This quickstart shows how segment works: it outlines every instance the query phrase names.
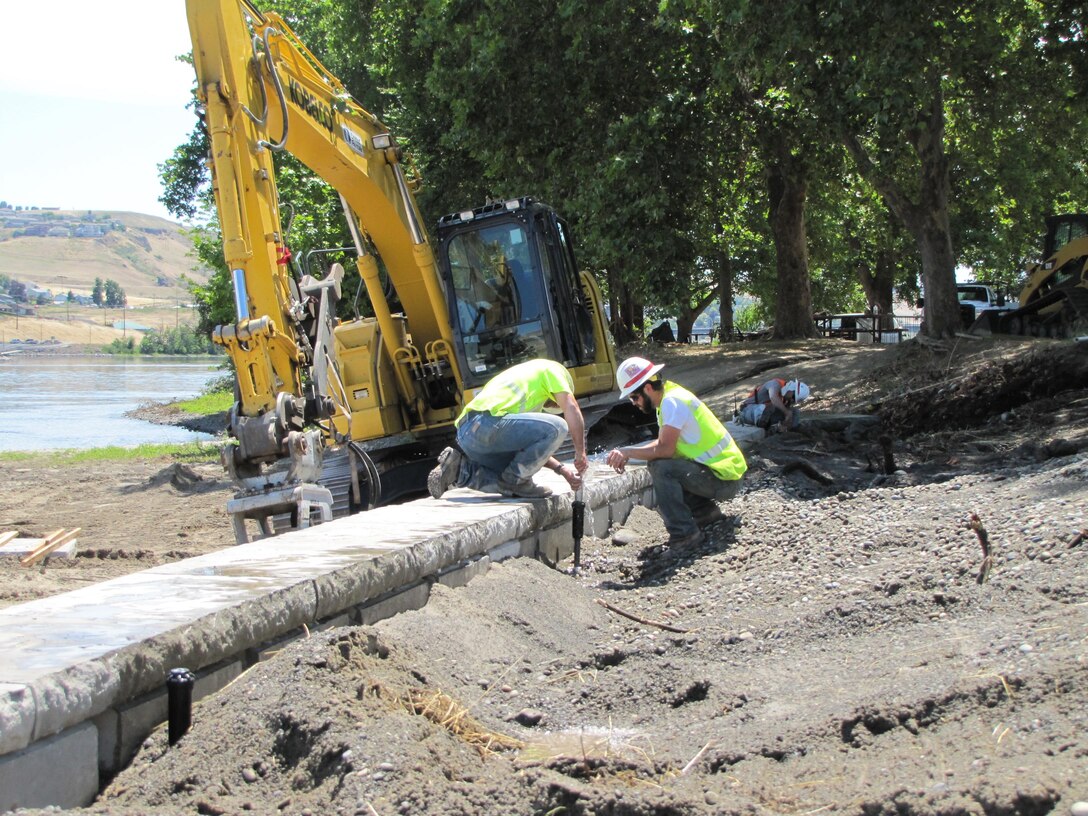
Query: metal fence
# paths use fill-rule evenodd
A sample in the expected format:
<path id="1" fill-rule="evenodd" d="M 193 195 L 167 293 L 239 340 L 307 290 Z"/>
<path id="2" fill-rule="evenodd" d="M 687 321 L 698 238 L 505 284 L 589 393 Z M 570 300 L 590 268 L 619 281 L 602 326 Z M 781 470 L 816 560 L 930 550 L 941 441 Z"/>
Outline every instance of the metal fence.
<path id="1" fill-rule="evenodd" d="M 819 315 L 814 318 L 817 328 L 822 336 L 870 344 L 888 344 L 897 343 L 910 338 L 917 334 L 920 328 L 921 320 L 920 316 L 892 316 L 892 324 L 889 328 L 886 322 L 872 315 L 854 313 L 850 314 Z"/>
<path id="2" fill-rule="evenodd" d="M 891 328 L 881 328 L 876 326 L 876 320 L 872 315 L 858 314 L 842 314 L 840 315 L 818 315 L 814 319 L 817 329 L 822 336 L 870 344 L 886 344 L 895 343 L 912 338 L 920 331 L 922 317 L 918 315 L 893 316 Z M 692 329 L 687 339 L 688 344 L 714 344 L 720 342 L 720 324 L 716 323 L 711 327 L 700 327 Z M 760 333 L 746 334 L 734 329 L 734 335 L 728 339 L 734 341 L 745 340 Z"/>

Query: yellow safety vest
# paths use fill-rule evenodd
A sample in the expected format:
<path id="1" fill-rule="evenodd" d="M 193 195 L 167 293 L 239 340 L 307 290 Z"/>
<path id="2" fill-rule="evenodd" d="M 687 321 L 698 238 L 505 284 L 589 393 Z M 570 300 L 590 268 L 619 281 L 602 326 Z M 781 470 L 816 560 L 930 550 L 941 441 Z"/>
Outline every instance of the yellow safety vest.
<path id="1" fill-rule="evenodd" d="M 677 439 L 676 450 L 680 457 L 709 467 L 720 480 L 731 481 L 740 479 L 747 470 L 747 464 L 743 454 L 729 433 L 709 408 L 691 392 L 674 383 L 665 381 L 664 396 L 676 398 L 692 411 L 700 431 L 699 440 L 695 443 L 687 443 L 681 438 Z M 661 410 L 657 408 L 658 425 L 662 424 Z"/>
<path id="2" fill-rule="evenodd" d="M 498 374 L 485 384 L 483 388 L 466 406 L 454 423 L 457 427 L 469 412 L 489 413 L 494 416 L 505 416 L 510 414 L 536 412 L 558 393 L 569 393 L 573 395 L 575 385 L 569 372 L 561 363 L 546 359 L 536 359 L 513 366 Z"/>

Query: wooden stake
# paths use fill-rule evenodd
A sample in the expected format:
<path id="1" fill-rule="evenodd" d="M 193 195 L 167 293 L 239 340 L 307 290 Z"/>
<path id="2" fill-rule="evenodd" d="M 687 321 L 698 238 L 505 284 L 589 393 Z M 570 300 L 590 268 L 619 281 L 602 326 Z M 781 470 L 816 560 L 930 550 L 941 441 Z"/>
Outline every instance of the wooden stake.
<path id="1" fill-rule="evenodd" d="M 0 533 L 0 547 L 8 543 L 17 537 L 18 537 L 18 531 L 7 531 L 9 532 Z"/>
<path id="2" fill-rule="evenodd" d="M 694 767 L 705 754 L 714 744 L 714 740 L 710 740 L 693 756 L 680 772 L 681 777 L 689 774 Z"/>
<path id="3" fill-rule="evenodd" d="M 976 579 L 976 583 L 980 585 L 987 581 L 994 562 L 991 552 L 988 534 L 982 524 L 980 517 L 976 514 L 972 512 L 969 523 L 969 526 L 975 533 L 980 543 L 983 555 L 982 565 Z"/>

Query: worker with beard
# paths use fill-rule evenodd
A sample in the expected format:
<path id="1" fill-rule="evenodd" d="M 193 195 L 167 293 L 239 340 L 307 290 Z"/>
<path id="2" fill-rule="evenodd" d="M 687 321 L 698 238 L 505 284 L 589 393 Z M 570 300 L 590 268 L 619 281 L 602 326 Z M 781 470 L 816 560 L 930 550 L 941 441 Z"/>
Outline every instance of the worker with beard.
<path id="1" fill-rule="evenodd" d="M 639 357 L 633 357 L 624 361 L 616 371 L 622 397 L 626 397 L 645 414 L 656 413 L 659 430 L 656 440 L 638 445 L 613 449 L 607 455 L 606 462 L 621 474 L 629 460 L 646 461 L 653 481 L 659 511 L 669 534 L 669 547 L 696 547 L 706 539 L 701 528 L 721 520 L 723 515 L 717 502 L 729 500 L 737 495 L 747 465 L 742 452 L 724 426 L 707 406 L 690 391 L 659 376 L 664 366 Z"/>

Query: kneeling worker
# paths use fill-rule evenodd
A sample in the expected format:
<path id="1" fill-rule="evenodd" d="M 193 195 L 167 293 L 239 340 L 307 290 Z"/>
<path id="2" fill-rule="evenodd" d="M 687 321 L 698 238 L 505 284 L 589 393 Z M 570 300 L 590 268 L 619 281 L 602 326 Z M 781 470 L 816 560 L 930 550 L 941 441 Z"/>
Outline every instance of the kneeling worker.
<path id="1" fill-rule="evenodd" d="M 645 413 L 656 412 L 660 431 L 656 440 L 636 446 L 614 449 L 608 453 L 606 462 L 621 474 L 630 459 L 647 461 L 657 498 L 658 508 L 670 537 L 669 546 L 697 546 L 706 538 L 700 528 L 721 519 L 723 514 L 715 502 L 731 499 L 736 495 L 747 466 L 743 453 L 719 420 L 699 398 L 679 385 L 657 376 L 663 367 L 637 356 L 623 362 L 617 370 L 617 381 L 624 396 Z"/>
<path id="2" fill-rule="evenodd" d="M 545 466 L 563 476 L 572 489 L 577 489 L 588 466 L 585 444 L 585 426 L 570 373 L 561 363 L 545 359 L 537 359 L 513 366 L 493 377 L 467 405 L 455 422 L 460 451 L 449 446 L 440 453 L 438 466 L 428 475 L 428 491 L 436 499 L 453 487 L 467 487 L 482 491 L 524 498 L 538 498 L 551 495 L 551 488 L 533 483 L 532 476 Z M 562 465 L 553 455 L 569 432 L 575 449 L 574 466 Z M 540 411 L 548 404 L 562 409 L 563 418 Z"/>

